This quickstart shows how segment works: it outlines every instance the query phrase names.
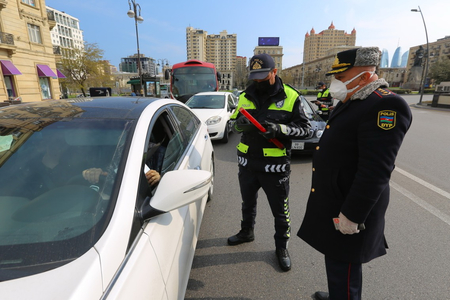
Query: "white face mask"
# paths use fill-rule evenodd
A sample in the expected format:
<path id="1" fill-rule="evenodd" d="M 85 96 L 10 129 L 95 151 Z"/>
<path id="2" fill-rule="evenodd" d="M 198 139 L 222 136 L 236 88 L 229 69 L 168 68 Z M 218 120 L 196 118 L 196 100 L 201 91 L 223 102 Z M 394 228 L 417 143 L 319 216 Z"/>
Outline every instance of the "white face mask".
<path id="1" fill-rule="evenodd" d="M 373 76 L 374 72 L 366 71 L 362 72 L 351 79 L 346 81 L 347 82 L 343 82 L 334 78 L 331 82 L 329 89 L 331 96 L 336 99 L 342 101 L 347 97 L 347 94 L 352 92 L 357 89 L 360 86 L 358 85 L 353 88 L 349 90 L 348 91 L 346 86 L 358 77 L 367 72 L 371 74 L 371 78 Z"/>

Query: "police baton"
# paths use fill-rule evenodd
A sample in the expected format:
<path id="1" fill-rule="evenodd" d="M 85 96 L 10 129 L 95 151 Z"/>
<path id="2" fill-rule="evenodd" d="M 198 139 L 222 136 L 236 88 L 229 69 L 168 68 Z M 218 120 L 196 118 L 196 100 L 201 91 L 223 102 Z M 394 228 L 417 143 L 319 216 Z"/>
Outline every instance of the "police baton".
<path id="1" fill-rule="evenodd" d="M 267 130 L 251 115 L 245 109 L 241 107 L 240 109 L 239 107 L 239 112 L 243 114 L 252 124 L 256 126 L 258 130 L 262 132 L 266 132 Z M 285 148 L 283 144 L 277 139 L 275 138 L 274 138 L 267 140 L 275 144 L 279 149 L 283 149 Z"/>

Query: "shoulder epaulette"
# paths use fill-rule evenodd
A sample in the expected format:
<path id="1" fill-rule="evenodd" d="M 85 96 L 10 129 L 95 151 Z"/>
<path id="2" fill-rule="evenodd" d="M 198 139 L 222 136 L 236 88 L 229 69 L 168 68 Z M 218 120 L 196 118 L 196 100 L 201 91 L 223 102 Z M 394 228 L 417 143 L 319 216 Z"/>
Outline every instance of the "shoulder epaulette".
<path id="1" fill-rule="evenodd" d="M 374 91 L 375 95 L 376 94 L 381 98 L 385 96 L 391 95 L 395 95 L 395 93 L 394 93 L 388 89 L 386 88 L 381 88 L 381 87 Z"/>

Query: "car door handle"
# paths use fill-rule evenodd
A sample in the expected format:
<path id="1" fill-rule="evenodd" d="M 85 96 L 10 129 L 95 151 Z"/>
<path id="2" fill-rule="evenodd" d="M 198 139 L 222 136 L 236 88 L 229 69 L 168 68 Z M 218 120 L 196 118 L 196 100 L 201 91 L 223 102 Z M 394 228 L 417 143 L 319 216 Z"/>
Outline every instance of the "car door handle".
<path id="1" fill-rule="evenodd" d="M 204 138 L 206 139 L 204 140 L 208 140 L 209 136 L 209 134 L 205 134 Z"/>

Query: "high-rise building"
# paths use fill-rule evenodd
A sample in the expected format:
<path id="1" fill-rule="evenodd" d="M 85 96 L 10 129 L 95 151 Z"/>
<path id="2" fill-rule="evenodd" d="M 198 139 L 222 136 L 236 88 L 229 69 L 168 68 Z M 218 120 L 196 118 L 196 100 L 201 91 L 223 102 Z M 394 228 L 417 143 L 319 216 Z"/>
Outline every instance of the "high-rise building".
<path id="1" fill-rule="evenodd" d="M 380 65 L 381 68 L 388 68 L 389 66 L 389 56 L 388 51 L 387 49 L 383 49 L 382 52 L 381 60 Z"/>
<path id="2" fill-rule="evenodd" d="M 401 66 L 401 47 L 397 47 L 397 48 L 394 53 L 391 63 L 390 67 L 393 68 L 397 68 Z"/>
<path id="3" fill-rule="evenodd" d="M 207 32 L 203 30 L 199 29 L 195 29 L 192 27 L 186 27 L 186 39 L 187 59 L 189 60 L 196 59 L 194 60 L 206 61 L 206 38 Z"/>
<path id="4" fill-rule="evenodd" d="M 209 62 L 214 64 L 218 70 L 234 70 L 236 65 L 237 34 L 228 34 L 226 30 L 223 31 L 218 34 L 209 34 L 205 31 L 200 29 L 195 29 L 191 27 L 186 27 L 186 36 L 187 58 L 189 60 L 194 59 Z"/>
<path id="5" fill-rule="evenodd" d="M 64 56 L 70 56 L 70 54 L 65 50 L 70 49 L 84 49 L 83 31 L 80 28 L 79 20 L 71 15 L 48 6 L 46 6 L 48 12 L 51 12 L 54 16 L 56 22 L 56 26 L 51 30 L 51 39 L 53 46 L 61 48 L 61 54 Z"/>
<path id="6" fill-rule="evenodd" d="M 303 62 L 309 62 L 327 55 L 326 54 L 327 50 L 340 46 L 355 46 L 356 40 L 356 31 L 354 28 L 349 35 L 343 30 L 336 30 L 333 21 L 328 29 L 316 34 L 314 28 L 309 32 L 305 34 L 304 47 Z"/>
<path id="7" fill-rule="evenodd" d="M 226 30 L 217 35 L 212 34 L 207 36 L 206 41 L 206 61 L 214 64 L 218 70 L 226 71 L 227 70 L 234 71 L 236 66 L 237 34 L 228 34 Z"/>
<path id="8" fill-rule="evenodd" d="M 134 55 L 126 57 L 127 58 L 121 58 L 121 62 L 119 65 L 119 70 L 122 72 L 135 73 L 139 73 L 137 68 L 138 64 L 138 56 L 139 55 L 135 54 Z M 143 54 L 140 53 L 139 57 L 139 61 L 141 65 L 141 70 L 142 74 L 146 73 L 150 76 L 156 76 L 156 67 L 154 59 L 147 57 Z"/>
<path id="9" fill-rule="evenodd" d="M 236 34 L 228 34 L 226 30 L 224 30 L 218 34 L 212 34 L 208 35 L 207 31 L 190 27 L 186 27 L 186 45 L 187 59 L 189 60 L 193 59 L 213 63 L 221 74 L 221 84 L 223 89 L 230 89 L 233 85 L 233 77 L 236 70 L 237 36 Z"/>
<path id="10" fill-rule="evenodd" d="M 405 68 L 407 65 L 409 53 L 409 50 L 407 51 L 402 55 L 401 59 L 401 63 L 400 67 Z"/>

